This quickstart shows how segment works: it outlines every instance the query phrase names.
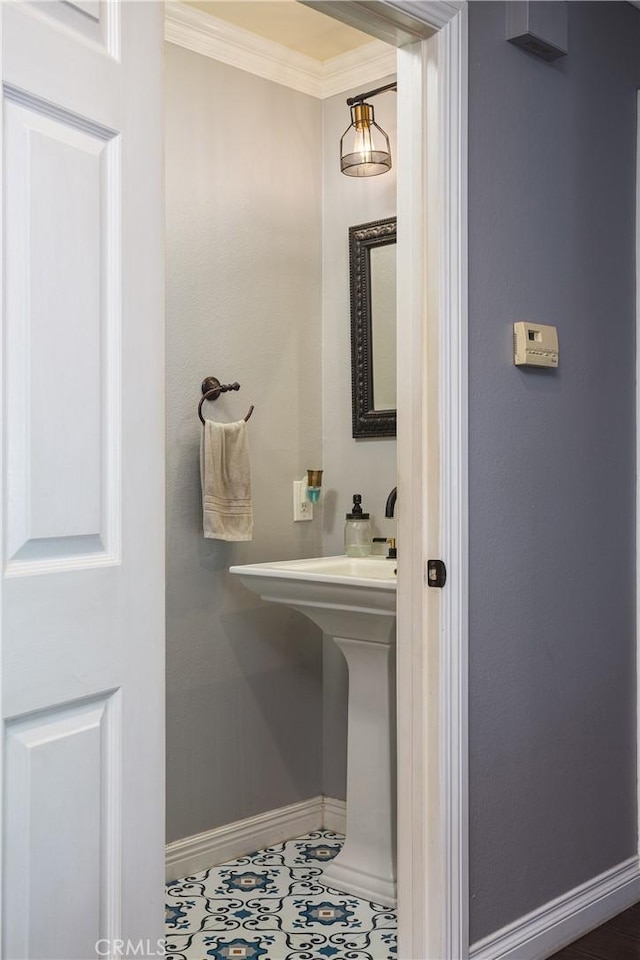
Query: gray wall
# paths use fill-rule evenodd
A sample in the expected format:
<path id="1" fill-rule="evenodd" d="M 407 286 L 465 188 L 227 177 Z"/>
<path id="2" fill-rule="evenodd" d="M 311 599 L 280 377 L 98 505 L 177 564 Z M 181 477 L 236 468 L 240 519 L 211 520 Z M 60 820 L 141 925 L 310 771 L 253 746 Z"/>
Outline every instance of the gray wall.
<path id="1" fill-rule="evenodd" d="M 168 841 L 320 793 L 345 796 L 347 679 L 345 660 L 330 639 L 322 647 L 316 628 L 289 610 L 259 603 L 225 572 L 232 563 L 342 552 L 344 516 L 354 491 L 362 493 L 378 534 L 393 535 L 396 523 L 382 518 L 385 498 L 396 477 L 395 440 L 354 441 L 351 436 L 351 402 L 348 226 L 396 214 L 395 174 L 369 180 L 347 179 L 339 172 L 337 142 L 349 122 L 344 93 L 323 103 L 167 43 L 167 439 L 167 556 L 168 712 L 167 717 Z M 202 539 L 198 467 L 199 423 L 195 413 L 200 382 L 207 373 L 242 382 L 242 392 L 222 397 L 208 415 L 230 419 L 243 415 L 249 403 L 257 405 L 250 428 L 256 524 L 254 543 L 231 545 Z M 325 490 L 313 523 L 292 523 L 290 483 L 309 467 L 324 465 Z M 395 154 L 396 98 L 390 93 L 375 104 L 378 121 L 390 133 Z"/>
<path id="2" fill-rule="evenodd" d="M 470 431 L 471 593 L 470 597 L 471 927 L 474 941 L 636 853 L 635 685 L 635 517 L 634 275 L 636 91 L 640 84 L 640 11 L 624 3 L 569 3 L 569 55 L 550 65 L 504 42 L 504 5 L 484 2 L 470 5 Z M 516 370 L 511 363 L 511 322 L 525 318 L 558 325 L 561 369 L 552 372 Z"/>
<path id="3" fill-rule="evenodd" d="M 321 793 L 321 642 L 318 629 L 286 608 L 260 603 L 226 572 L 230 564 L 320 554 L 320 523 L 292 523 L 291 483 L 321 459 L 320 340 L 321 318 L 321 102 L 169 44 L 166 48 L 167 134 L 167 666 L 168 688 L 167 725 L 168 841 Z M 251 402 L 256 407 L 250 426 L 255 522 L 255 538 L 250 544 L 229 544 L 202 538 L 198 453 L 200 426 L 196 413 L 200 383 L 207 373 L 243 384 L 240 392 L 225 395 L 207 410 L 210 417 L 233 420 L 243 416 Z"/>
<path id="4" fill-rule="evenodd" d="M 397 212 L 395 167 L 383 176 L 364 178 L 344 177 L 339 168 L 338 143 L 350 120 L 345 98 L 360 91 L 348 91 L 323 101 L 324 165 L 323 240 L 323 375 L 322 381 L 323 457 L 326 486 L 323 507 L 323 553 L 327 555 L 343 553 L 344 515 L 351 506 L 353 493 L 362 493 L 364 509 L 370 513 L 374 536 L 395 536 L 395 522 L 384 518 L 386 496 L 396 483 L 396 439 L 356 440 L 352 439 L 351 410 L 350 306 L 348 230 L 350 226 L 394 216 Z M 346 786 L 346 745 L 347 679 L 346 661 L 332 639 L 324 643 L 323 776 L 324 794 L 344 799 Z M 397 97 L 392 91 L 375 99 L 375 119 L 390 136 L 393 161 L 397 157 L 396 146 Z M 372 89 L 393 79 L 389 77 L 368 83 L 364 89 Z"/>

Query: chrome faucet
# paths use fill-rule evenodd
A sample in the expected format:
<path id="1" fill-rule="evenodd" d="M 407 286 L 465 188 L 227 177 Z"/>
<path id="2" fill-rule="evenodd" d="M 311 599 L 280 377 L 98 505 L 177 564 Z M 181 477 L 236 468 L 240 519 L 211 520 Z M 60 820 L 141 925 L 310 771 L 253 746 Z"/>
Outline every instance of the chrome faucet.
<path id="1" fill-rule="evenodd" d="M 386 502 L 385 511 L 385 518 L 393 518 L 397 499 L 397 485 L 390 492 Z"/>

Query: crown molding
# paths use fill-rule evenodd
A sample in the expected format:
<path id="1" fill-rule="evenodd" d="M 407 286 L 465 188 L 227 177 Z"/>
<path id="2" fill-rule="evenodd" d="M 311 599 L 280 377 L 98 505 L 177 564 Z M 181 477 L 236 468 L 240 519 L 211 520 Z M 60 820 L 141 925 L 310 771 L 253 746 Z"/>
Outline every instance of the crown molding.
<path id="1" fill-rule="evenodd" d="M 397 62 L 396 50 L 381 41 L 372 41 L 371 43 L 326 61 L 322 65 L 322 99 L 343 93 L 356 87 L 361 87 L 378 81 L 390 75 L 397 75 Z"/>
<path id="2" fill-rule="evenodd" d="M 413 23 L 413 28 L 417 26 L 415 22 L 417 16 L 422 24 L 428 23 L 434 31 L 442 29 L 464 9 L 466 0 L 387 0 L 385 6 L 395 10 L 400 14 L 404 14 L 408 19 L 407 23 Z"/>
<path id="3" fill-rule="evenodd" d="M 396 53 L 384 43 L 377 41 L 323 62 L 292 50 L 278 43 L 259 37 L 251 32 L 205 13 L 176 0 L 167 0 L 165 7 L 165 40 L 190 50 L 309 95 L 322 99 L 374 81 L 396 72 Z"/>
<path id="4" fill-rule="evenodd" d="M 322 84 L 317 61 L 274 42 L 259 37 L 249 31 L 209 15 L 204 12 L 175 0 L 169 0 L 165 5 L 165 40 L 219 61 L 316 97 L 322 96 Z"/>

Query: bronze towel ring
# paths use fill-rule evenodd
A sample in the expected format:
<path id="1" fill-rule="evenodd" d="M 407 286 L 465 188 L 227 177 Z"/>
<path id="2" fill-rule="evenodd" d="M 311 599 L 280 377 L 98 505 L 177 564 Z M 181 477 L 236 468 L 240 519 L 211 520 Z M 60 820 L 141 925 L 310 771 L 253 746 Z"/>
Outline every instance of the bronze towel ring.
<path id="1" fill-rule="evenodd" d="M 240 385 L 237 381 L 231 384 L 221 384 L 217 378 L 211 376 L 205 378 L 202 383 L 201 388 L 203 396 L 199 403 L 198 410 L 198 417 L 204 426 L 205 420 L 202 414 L 202 407 L 205 400 L 216 401 L 222 392 L 223 393 L 230 391 L 236 391 L 240 389 Z M 249 420 L 255 407 L 251 405 L 248 412 L 244 418 L 245 423 Z"/>

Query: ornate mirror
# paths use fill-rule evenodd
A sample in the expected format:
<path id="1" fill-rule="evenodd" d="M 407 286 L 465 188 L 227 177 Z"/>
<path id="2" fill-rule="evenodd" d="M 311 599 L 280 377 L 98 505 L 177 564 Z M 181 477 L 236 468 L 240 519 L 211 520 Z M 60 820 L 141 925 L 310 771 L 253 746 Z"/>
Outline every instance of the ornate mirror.
<path id="1" fill-rule="evenodd" d="M 352 391 L 352 422 L 354 438 L 396 437 L 396 217 L 353 226 L 349 231 L 350 253 Z"/>

